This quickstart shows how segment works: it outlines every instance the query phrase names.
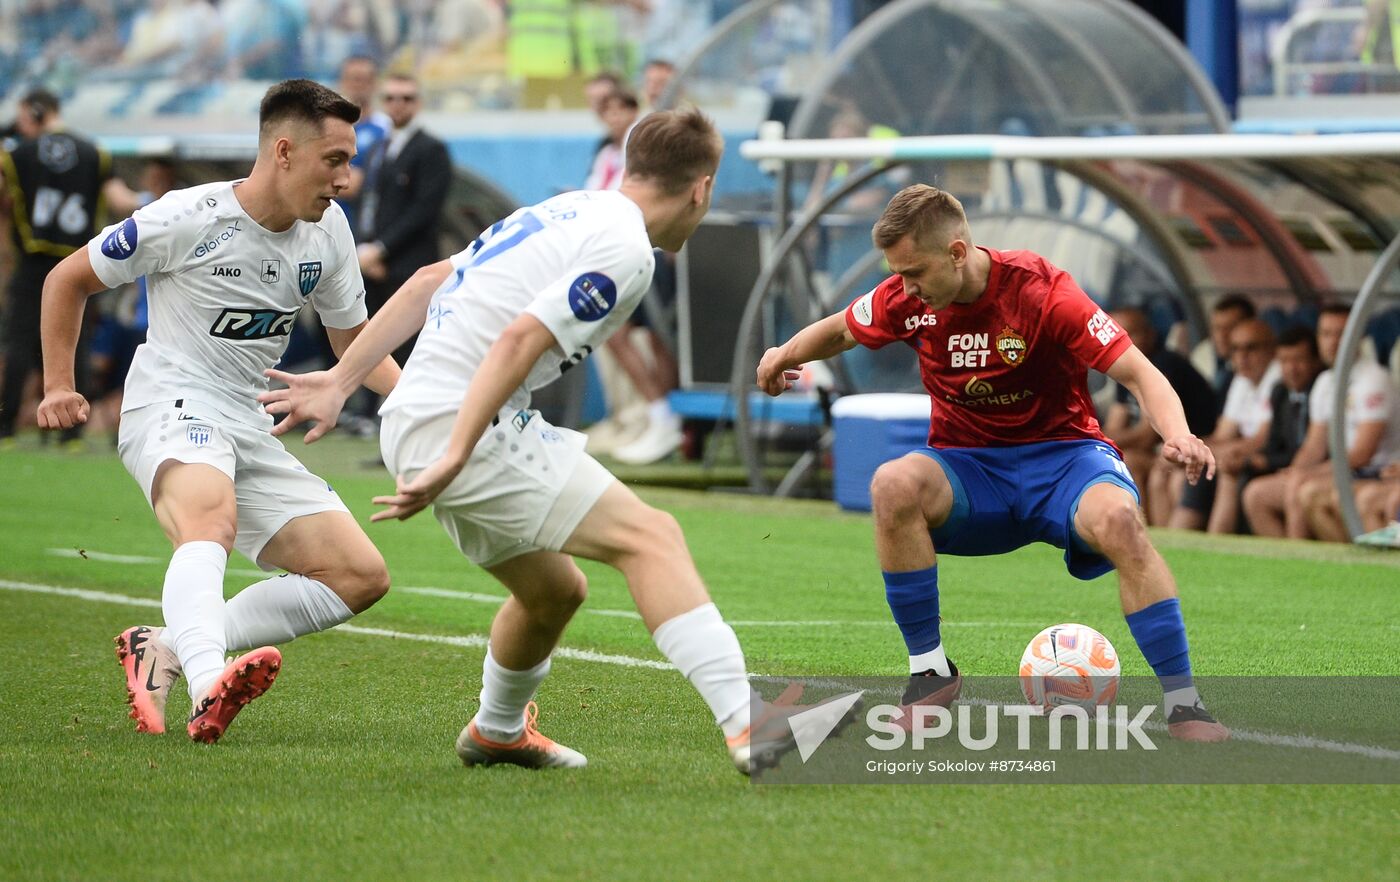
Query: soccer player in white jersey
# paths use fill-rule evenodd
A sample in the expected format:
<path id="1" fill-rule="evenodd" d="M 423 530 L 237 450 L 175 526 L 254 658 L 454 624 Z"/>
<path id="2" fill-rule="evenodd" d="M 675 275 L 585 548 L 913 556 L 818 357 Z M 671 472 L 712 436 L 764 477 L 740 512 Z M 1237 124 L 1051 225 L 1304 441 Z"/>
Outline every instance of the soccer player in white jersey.
<path id="1" fill-rule="evenodd" d="M 648 506 L 584 452 L 584 435 L 550 425 L 529 406 L 530 394 L 580 362 L 627 319 L 648 289 L 654 264 L 653 246 L 675 252 L 694 231 L 708 209 L 723 142 L 706 116 L 691 110 L 654 113 L 638 122 L 627 140 L 625 178 L 619 190 L 570 192 L 518 211 L 492 226 L 464 251 L 421 270 L 399 290 L 331 371 L 299 376 L 269 372 L 290 387 L 261 395 L 270 412 L 290 414 L 277 431 L 310 419 L 309 442 L 333 426 L 341 405 L 371 367 L 415 332 L 421 333 L 399 383 L 382 407 L 381 445 L 386 464 L 397 477 L 397 493 L 373 500 L 388 507 L 372 519 L 407 518 L 429 505 L 460 551 L 498 579 L 512 593 L 494 620 L 484 666 L 479 710 L 457 739 L 457 753 L 467 765 L 507 762 L 532 767 L 585 765 L 584 756 L 538 733 L 532 698 L 550 668 L 551 652 L 586 593 L 586 581 L 573 556 L 604 562 L 620 570 L 658 647 L 697 688 L 724 732 L 735 766 L 749 774 L 791 748 L 790 706 L 768 706 L 754 719 L 741 645 L 708 596 L 674 517 Z"/>
<path id="2" fill-rule="evenodd" d="M 144 275 L 149 283 L 150 325 L 147 342 L 138 349 L 126 381 L 119 437 L 119 457 L 142 489 L 175 549 L 162 588 L 163 629 L 137 626 L 116 637 L 137 731 L 163 733 L 165 699 L 182 671 L 195 707 L 186 730 L 196 741 L 215 742 L 241 708 L 271 685 L 281 661 L 274 644 L 343 622 L 381 598 L 389 586 L 384 560 L 329 485 L 306 470 L 269 432 L 272 422 L 255 397 L 268 386 L 262 373 L 281 358 L 298 311 L 308 302 L 315 308 L 336 352 L 344 351 L 366 324 L 363 287 L 349 226 L 333 199 L 349 182 L 359 107 L 312 81 L 294 79 L 271 87 L 262 101 L 257 162 L 247 179 L 176 190 L 105 230 L 55 268 L 45 282 L 42 307 L 45 395 L 38 412 L 41 428 L 66 428 L 86 420 L 90 405 L 73 388 L 74 350 L 87 297 Z M 248 587 L 225 604 L 222 583 L 229 553 L 235 547 L 268 571 L 288 571 Z M 365 371 L 365 386 L 388 393 L 400 373 L 392 360 L 382 359 Z M 226 665 L 225 651 L 254 649 Z"/>

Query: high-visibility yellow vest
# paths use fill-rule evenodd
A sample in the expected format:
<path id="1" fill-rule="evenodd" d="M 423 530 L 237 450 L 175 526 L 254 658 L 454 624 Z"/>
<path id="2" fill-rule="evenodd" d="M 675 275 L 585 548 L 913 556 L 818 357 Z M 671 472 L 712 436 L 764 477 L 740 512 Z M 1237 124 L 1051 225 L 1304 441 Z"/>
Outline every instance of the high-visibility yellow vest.
<path id="1" fill-rule="evenodd" d="M 507 46 L 509 74 L 519 77 L 563 78 L 573 74 L 575 67 L 575 61 L 571 27 L 572 0 L 514 0 L 509 5 Z"/>
<path id="2" fill-rule="evenodd" d="M 1370 30 L 1360 56 L 1360 60 L 1369 64 L 1377 62 L 1375 57 L 1383 31 L 1388 34 L 1390 41 L 1390 63 L 1400 69 L 1400 32 L 1400 0 L 1390 0 L 1386 23 Z"/>

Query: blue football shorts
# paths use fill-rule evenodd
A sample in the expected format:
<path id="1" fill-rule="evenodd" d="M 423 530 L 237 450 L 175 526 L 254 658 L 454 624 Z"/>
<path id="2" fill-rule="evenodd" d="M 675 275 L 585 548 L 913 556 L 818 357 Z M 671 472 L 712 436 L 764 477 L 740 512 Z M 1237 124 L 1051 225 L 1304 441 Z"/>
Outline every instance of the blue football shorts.
<path id="1" fill-rule="evenodd" d="M 1045 442 L 1011 447 L 921 449 L 917 451 L 939 463 L 953 488 L 954 504 L 946 523 L 929 531 L 938 553 L 979 556 L 1005 553 L 1035 542 L 1044 542 L 1062 549 L 1068 573 L 1080 579 L 1093 579 L 1114 569 L 1110 561 L 1090 548 L 1074 530 L 1074 519 L 1084 492 L 1095 484 L 1110 483 L 1124 488 L 1140 502 L 1140 494 L 1119 454 L 1107 443 L 1087 439 Z"/>

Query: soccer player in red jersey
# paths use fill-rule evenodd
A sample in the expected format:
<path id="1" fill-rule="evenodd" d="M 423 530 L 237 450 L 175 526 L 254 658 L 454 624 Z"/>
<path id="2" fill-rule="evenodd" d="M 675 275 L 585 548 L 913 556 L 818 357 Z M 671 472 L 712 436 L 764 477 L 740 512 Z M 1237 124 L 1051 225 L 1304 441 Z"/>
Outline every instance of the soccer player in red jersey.
<path id="1" fill-rule="evenodd" d="M 802 363 L 834 356 L 859 344 L 875 349 L 899 340 L 915 350 L 933 407 L 928 446 L 879 467 L 871 486 L 876 545 L 890 607 L 908 646 L 911 680 L 903 703 L 948 704 L 961 690 L 961 676 L 945 654 L 940 637 L 936 550 L 957 555 L 1000 554 L 1039 540 L 1063 548 L 1069 573 L 1086 581 L 1117 568 L 1122 607 L 1133 636 L 1164 687 L 1164 708 L 1172 736 L 1191 741 L 1225 741 L 1229 731 L 1206 712 L 1193 685 L 1185 630 L 1173 576 L 1147 536 L 1135 485 L 1117 450 L 1101 432 L 1086 384 L 1087 367 L 1100 370 L 1128 388 L 1164 441 L 1163 456 L 1183 466 L 1192 484 L 1216 467 L 1207 445 L 1190 433 L 1178 395 L 1117 324 L 1080 289 L 1069 275 L 1030 251 L 998 251 L 974 245 L 961 203 L 947 192 L 922 184 L 906 187 L 891 200 L 871 234 L 894 274 L 840 312 L 814 323 L 762 357 L 756 382 L 770 396 L 790 388 Z"/>

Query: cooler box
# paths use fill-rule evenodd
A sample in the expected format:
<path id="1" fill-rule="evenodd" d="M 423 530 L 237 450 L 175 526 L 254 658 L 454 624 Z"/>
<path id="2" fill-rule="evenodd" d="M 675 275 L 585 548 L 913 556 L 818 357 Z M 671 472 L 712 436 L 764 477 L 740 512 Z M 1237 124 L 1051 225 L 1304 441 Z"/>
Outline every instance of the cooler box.
<path id="1" fill-rule="evenodd" d="M 930 422 L 931 402 L 927 394 L 878 393 L 843 396 L 831 408 L 834 435 L 833 456 L 833 495 L 838 505 L 845 510 L 869 511 L 871 507 L 869 488 L 876 469 L 882 464 L 926 445 Z"/>

